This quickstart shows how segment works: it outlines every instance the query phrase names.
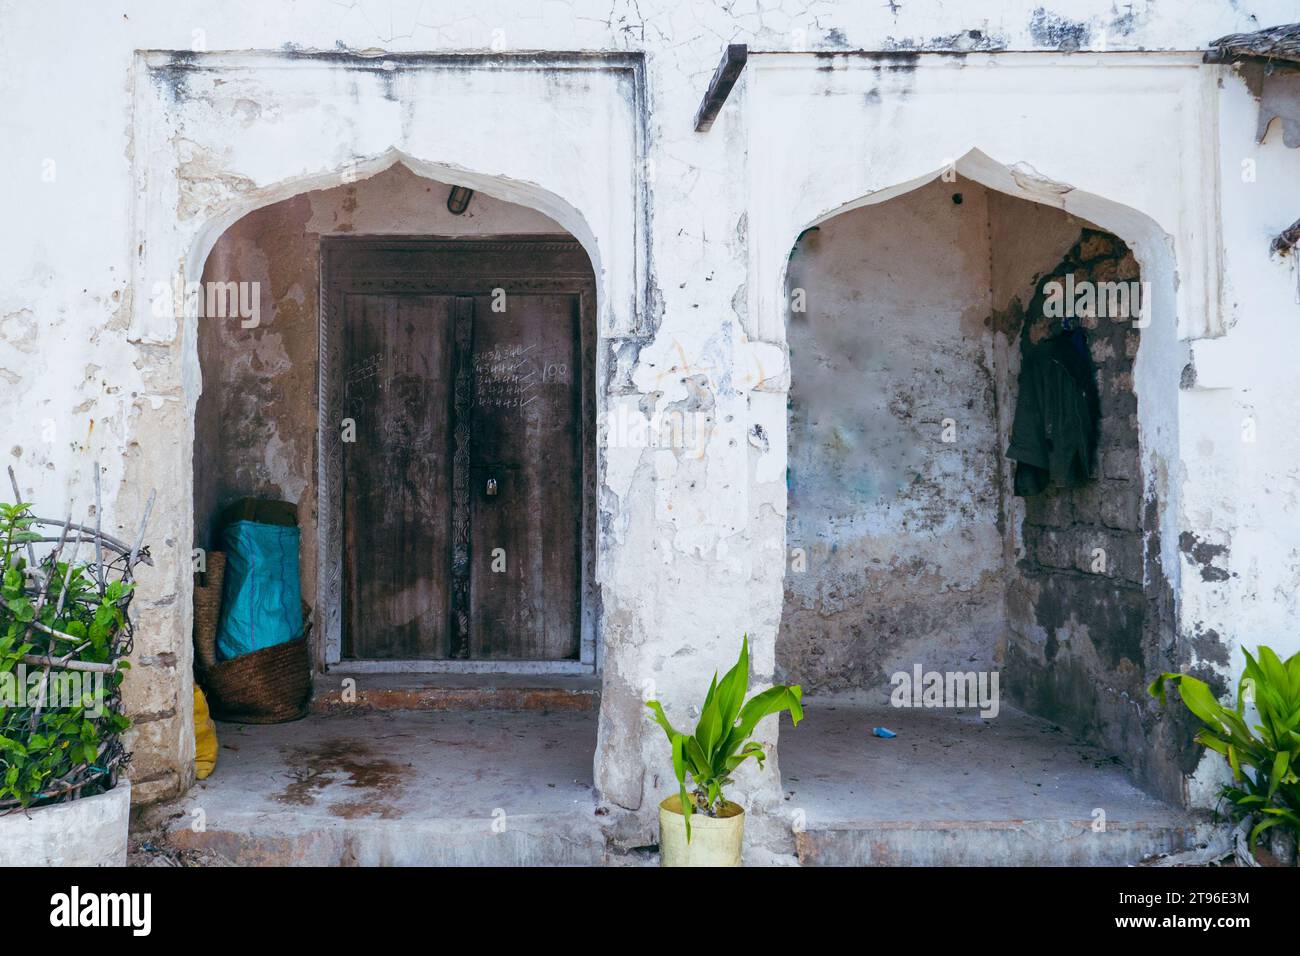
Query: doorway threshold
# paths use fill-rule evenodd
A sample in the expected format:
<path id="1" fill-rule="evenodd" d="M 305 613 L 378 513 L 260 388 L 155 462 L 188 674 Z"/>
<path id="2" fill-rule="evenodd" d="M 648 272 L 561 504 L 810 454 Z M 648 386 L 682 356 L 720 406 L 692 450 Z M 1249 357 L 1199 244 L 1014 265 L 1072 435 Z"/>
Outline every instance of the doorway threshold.
<path id="1" fill-rule="evenodd" d="M 376 712 L 423 710 L 448 711 L 506 710 L 513 711 L 594 711 L 599 707 L 600 681 L 594 674 L 447 673 L 395 672 L 355 672 L 333 666 L 328 672 L 315 676 L 311 712 L 318 714 L 354 714 Z"/>
<path id="2" fill-rule="evenodd" d="M 595 675 L 594 663 L 571 660 L 430 660 L 368 659 L 339 661 L 328 665 L 328 673 L 338 675 L 379 674 L 388 673 L 430 674 L 563 675 Z"/>

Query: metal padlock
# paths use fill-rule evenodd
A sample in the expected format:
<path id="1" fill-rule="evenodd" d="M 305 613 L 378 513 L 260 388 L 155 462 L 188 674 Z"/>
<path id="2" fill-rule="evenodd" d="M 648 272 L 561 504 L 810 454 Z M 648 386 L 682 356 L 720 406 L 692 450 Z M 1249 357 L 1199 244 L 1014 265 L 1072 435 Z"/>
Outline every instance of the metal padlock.
<path id="1" fill-rule="evenodd" d="M 486 484 L 486 495 L 491 496 L 496 496 L 498 492 L 498 485 L 495 478 L 488 478 Z"/>

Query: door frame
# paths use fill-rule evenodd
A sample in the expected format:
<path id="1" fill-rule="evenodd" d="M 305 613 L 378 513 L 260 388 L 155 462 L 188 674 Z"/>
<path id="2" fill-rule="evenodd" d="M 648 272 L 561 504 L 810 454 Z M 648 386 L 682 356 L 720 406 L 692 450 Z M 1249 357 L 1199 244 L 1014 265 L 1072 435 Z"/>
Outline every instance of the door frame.
<path id="1" fill-rule="evenodd" d="M 586 252 L 577 240 L 554 235 L 439 238 L 424 236 L 322 236 L 320 246 L 319 344 L 317 422 L 318 574 L 316 613 L 324 663 L 330 671 L 432 673 L 592 674 L 596 670 L 598 629 L 596 581 L 596 426 L 594 386 L 597 306 L 595 276 Z M 580 461 L 580 636 L 578 660 L 342 660 L 343 524 L 342 477 L 343 362 L 342 309 L 336 298 L 350 292 L 396 292 L 439 295 L 474 295 L 496 286 L 523 293 L 576 294 L 580 309 Z M 403 264 L 394 270 L 394 258 Z"/>

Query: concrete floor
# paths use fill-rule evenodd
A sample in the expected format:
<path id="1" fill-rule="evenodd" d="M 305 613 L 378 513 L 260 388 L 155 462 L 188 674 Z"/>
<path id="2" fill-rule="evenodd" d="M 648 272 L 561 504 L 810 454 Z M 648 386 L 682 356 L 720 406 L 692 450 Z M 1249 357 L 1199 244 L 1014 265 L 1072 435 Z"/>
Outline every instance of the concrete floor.
<path id="1" fill-rule="evenodd" d="M 596 864 L 603 862 L 605 841 L 591 783 L 596 724 L 594 712 L 404 711 L 356 716 L 315 716 L 293 723 L 269 726 L 218 724 L 220 751 L 216 772 L 181 800 L 149 815 L 145 823 L 161 823 L 167 842 L 179 848 L 214 851 L 239 864 L 371 865 Z M 192 828 L 198 812 L 205 829 Z"/>
<path id="2" fill-rule="evenodd" d="M 596 733 L 596 711 L 425 711 L 322 715 L 280 726 L 219 725 L 220 755 L 216 773 L 178 802 L 148 811 L 141 821 L 178 850 L 214 854 L 239 864 L 376 865 L 599 865 L 634 859 L 606 849 L 613 816 L 593 795 L 592 764 Z M 1120 765 L 1042 721 L 1007 708 L 993 721 L 971 712 L 893 709 L 850 697 L 823 697 L 806 701 L 806 720 L 795 730 L 783 716 L 780 765 L 800 863 L 807 865 L 1051 865 L 1125 864 L 1190 846 L 1199 834 L 1191 819 L 1134 788 Z M 883 724 L 899 734 L 894 740 L 874 738 L 870 729 Z M 1105 811 L 1105 830 L 1093 829 L 1096 809 Z"/>
<path id="3" fill-rule="evenodd" d="M 1100 751 L 1078 743 L 1056 726 L 1003 705 L 997 718 L 984 720 L 973 710 L 891 708 L 850 694 L 809 701 L 805 719 L 796 730 L 782 717 L 781 763 L 787 808 L 801 812 L 805 830 L 795 836 L 803 865 L 1123 865 L 1157 853 L 1184 849 L 1197 839 L 1197 825 L 1190 817 L 1137 789 L 1122 766 Z M 883 740 L 871 734 L 878 725 L 897 732 L 897 737 Z"/>

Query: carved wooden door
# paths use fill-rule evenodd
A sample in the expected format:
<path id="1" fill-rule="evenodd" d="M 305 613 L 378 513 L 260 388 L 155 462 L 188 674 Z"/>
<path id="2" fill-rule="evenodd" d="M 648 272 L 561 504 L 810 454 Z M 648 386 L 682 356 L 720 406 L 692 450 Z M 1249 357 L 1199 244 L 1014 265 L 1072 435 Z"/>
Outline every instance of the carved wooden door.
<path id="1" fill-rule="evenodd" d="M 490 296 L 473 299 L 473 399 L 470 411 L 470 494 L 469 657 L 479 659 L 504 658 L 566 659 L 578 652 L 580 452 L 578 437 L 580 352 L 577 296 L 506 294 L 494 304 Z"/>
<path id="2" fill-rule="evenodd" d="M 341 657 L 360 659 L 576 660 L 580 656 L 584 464 L 583 399 L 583 310 L 591 307 L 589 288 L 548 278 L 543 246 L 520 242 L 523 261 L 510 261 L 502 242 L 491 246 L 502 279 L 480 274 L 487 263 L 462 258 L 474 244 L 345 240 L 330 243 L 324 251 L 329 321 L 337 351 L 321 368 L 341 410 L 337 516 L 341 525 Z"/>
<path id="3" fill-rule="evenodd" d="M 344 297 L 345 432 L 343 440 L 346 657 L 411 659 L 446 657 L 448 644 L 448 613 L 452 582 L 451 516 L 452 464 L 451 386 L 453 370 L 453 302 L 452 298 L 375 292 Z"/>

